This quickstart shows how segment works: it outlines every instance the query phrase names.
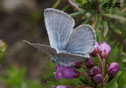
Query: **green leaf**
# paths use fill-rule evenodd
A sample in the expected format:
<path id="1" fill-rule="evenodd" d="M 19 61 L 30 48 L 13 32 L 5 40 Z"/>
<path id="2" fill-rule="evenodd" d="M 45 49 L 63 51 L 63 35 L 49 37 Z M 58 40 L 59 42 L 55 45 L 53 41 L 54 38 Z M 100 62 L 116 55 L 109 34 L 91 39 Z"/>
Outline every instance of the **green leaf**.
<path id="1" fill-rule="evenodd" d="M 124 17 L 112 14 L 105 14 L 105 16 L 115 19 L 125 22 L 126 22 L 126 18 Z"/>
<path id="2" fill-rule="evenodd" d="M 120 77 L 121 71 L 119 71 L 117 75 L 114 77 L 116 78 L 114 78 L 107 84 L 105 88 L 118 88 L 118 83 L 117 82 L 119 75 Z"/>
<path id="3" fill-rule="evenodd" d="M 119 87 L 120 88 L 126 88 L 126 70 L 123 70 L 120 76 L 119 77 L 118 81 Z"/>
<path id="4" fill-rule="evenodd" d="M 108 25 L 106 21 L 104 21 L 104 37 L 106 37 L 108 32 Z"/>
<path id="5" fill-rule="evenodd" d="M 121 35 L 123 33 L 118 29 L 114 29 L 113 31 L 118 34 Z"/>
<path id="6" fill-rule="evenodd" d="M 120 52 L 117 46 L 115 48 L 114 44 L 111 44 L 112 49 L 108 59 L 107 60 L 108 63 L 113 62 L 115 61 L 118 56 L 119 58 L 119 52 Z M 111 43 L 112 43 L 112 42 L 111 41 Z M 113 46 L 114 46 L 114 47 L 113 48 Z M 113 58 L 113 56 L 114 56 L 114 57 Z"/>

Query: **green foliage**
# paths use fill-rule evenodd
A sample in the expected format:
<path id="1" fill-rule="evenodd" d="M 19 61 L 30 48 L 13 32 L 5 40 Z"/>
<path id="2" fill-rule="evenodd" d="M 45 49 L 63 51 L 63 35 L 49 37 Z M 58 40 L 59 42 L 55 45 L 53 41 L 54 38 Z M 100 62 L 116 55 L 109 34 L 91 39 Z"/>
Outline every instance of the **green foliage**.
<path id="1" fill-rule="evenodd" d="M 2 83 L 3 82 L 8 88 L 41 88 L 41 86 L 39 82 L 37 81 L 30 80 L 26 79 L 25 75 L 26 77 L 26 69 L 27 68 L 23 67 L 19 69 L 15 68 L 16 67 L 11 66 L 7 71 L 5 75 L 0 75 L 0 79 Z"/>
<path id="2" fill-rule="evenodd" d="M 107 63 L 116 62 L 118 62 L 119 63 L 121 67 L 121 71 L 108 83 L 107 82 L 106 88 L 125 88 L 126 86 L 126 80 L 125 76 L 126 72 L 126 54 L 123 50 L 126 45 L 123 44 L 123 42 L 126 38 L 126 33 L 125 29 L 126 27 L 125 22 L 126 24 L 126 12 L 125 8 L 126 8 L 125 2 L 124 0 L 122 4 L 121 2 L 121 8 L 115 7 L 115 4 L 119 2 L 118 0 L 112 0 L 110 3 L 109 0 L 75 0 L 74 4 L 75 4 L 78 6 L 75 6 L 74 5 L 70 3 L 70 5 L 74 8 L 73 13 L 70 13 L 71 16 L 75 18 L 75 20 L 78 20 L 79 18 L 79 22 L 76 23 L 79 24 L 90 24 L 95 29 L 96 33 L 97 41 L 100 43 L 104 41 L 105 41 L 110 45 L 112 49 L 108 59 L 107 58 Z M 97 64 L 97 62 L 96 58 L 93 58 L 94 64 Z M 107 2 L 108 4 L 108 6 L 106 8 L 104 7 Z M 112 5 L 109 4 L 112 3 Z M 80 10 L 78 10 L 79 7 Z M 57 84 L 59 82 L 58 80 Z M 52 83 L 55 84 L 55 83 L 56 82 Z M 64 84 L 66 83 L 65 81 Z M 67 9 L 69 9 L 68 7 Z M 62 84 L 61 82 L 60 84 Z"/>
<path id="3" fill-rule="evenodd" d="M 108 59 L 107 58 L 107 63 L 118 61 L 121 67 L 121 71 L 108 83 L 107 82 L 106 88 L 126 88 L 126 52 L 123 51 L 126 45 L 123 45 L 123 42 L 126 38 L 126 8 L 125 1 L 123 0 L 121 1 L 124 1 L 121 8 L 104 8 L 105 3 L 109 3 L 109 0 L 75 0 L 75 3 L 81 10 L 78 11 L 76 7 L 72 6 L 71 7 L 68 3 L 61 9 L 64 10 L 67 12 L 67 10 L 72 12 L 69 14 L 76 19 L 74 20 L 77 20 L 77 26 L 81 24 L 89 24 L 95 29 L 96 33 L 97 41 L 100 42 L 106 41 L 110 45 L 112 49 Z M 25 67 L 21 68 L 17 68 L 13 67 L 8 68 L 6 73 L 3 75 L 4 74 L 0 74 L 0 81 L 5 84 L 8 88 L 51 88 L 52 85 L 70 85 L 75 86 L 80 85 L 83 83 L 87 84 L 86 83 L 84 80 L 74 79 L 71 80 L 63 79 L 57 81 L 54 76 L 53 72 L 55 72 L 55 64 L 51 63 L 49 67 L 50 67 L 50 70 L 49 71 L 45 71 L 45 73 L 46 74 L 42 75 L 42 85 L 39 84 L 41 83 L 37 80 L 30 80 L 27 78 L 26 77 L 26 73 L 27 69 Z M 42 20 L 43 14 L 41 10 L 39 9 L 40 10 L 33 11 L 33 12 L 29 14 L 29 18 L 36 22 L 36 23 Z M 3 41 L 1 42 L 0 40 L 0 63 L 1 63 L 7 51 L 7 46 Z M 57 2 L 51 7 L 56 8 L 59 6 L 62 6 L 63 1 L 66 1 L 64 0 L 57 0 Z M 94 64 L 96 65 L 98 60 L 95 58 L 93 58 Z M 112 0 L 112 3 L 114 3 L 118 2 L 118 0 Z M 95 7 L 98 6 L 98 8 Z M 0 14 L 2 10 L 1 9 Z"/>
<path id="4" fill-rule="evenodd" d="M 1 39 L 0 41 L 0 63 L 1 63 L 7 51 L 7 46 Z"/>
<path id="5" fill-rule="evenodd" d="M 106 88 L 118 88 L 118 84 L 117 81 L 121 73 L 121 71 L 119 71 L 117 75 L 107 84 L 106 83 Z"/>
<path id="6" fill-rule="evenodd" d="M 76 2 L 83 5 L 87 3 L 89 1 L 87 0 L 75 0 Z"/>
<path id="7" fill-rule="evenodd" d="M 118 85 L 119 83 L 118 88 L 126 88 L 126 70 L 123 70 L 120 76 L 119 75 Z"/>
<path id="8" fill-rule="evenodd" d="M 26 70 L 25 68 L 17 69 L 13 67 L 10 67 L 7 72 L 5 76 L 2 78 L 3 82 L 7 84 L 9 86 L 13 86 L 13 85 L 17 86 L 21 84 L 19 83 L 22 83 L 24 79 Z"/>

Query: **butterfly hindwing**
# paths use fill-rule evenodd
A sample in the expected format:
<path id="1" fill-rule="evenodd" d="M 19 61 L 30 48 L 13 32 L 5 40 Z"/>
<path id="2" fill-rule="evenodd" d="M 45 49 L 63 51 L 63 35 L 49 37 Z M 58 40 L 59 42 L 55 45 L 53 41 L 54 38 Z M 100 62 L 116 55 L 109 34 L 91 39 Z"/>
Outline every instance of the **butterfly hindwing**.
<path id="1" fill-rule="evenodd" d="M 74 64 L 74 62 L 82 61 L 84 58 L 85 57 L 75 55 L 73 54 L 64 53 L 60 53 L 57 55 L 57 59 L 56 59 L 58 64 L 61 65 L 66 66 L 70 66 Z"/>
<path id="2" fill-rule="evenodd" d="M 94 31 L 92 27 L 88 25 L 82 25 L 80 26 L 75 29 L 74 30 L 71 35 L 65 49 L 66 49 L 66 51 L 70 53 L 75 54 L 81 55 L 86 57 L 85 54 L 87 54 L 91 53 L 94 48 L 96 40 L 95 32 Z"/>

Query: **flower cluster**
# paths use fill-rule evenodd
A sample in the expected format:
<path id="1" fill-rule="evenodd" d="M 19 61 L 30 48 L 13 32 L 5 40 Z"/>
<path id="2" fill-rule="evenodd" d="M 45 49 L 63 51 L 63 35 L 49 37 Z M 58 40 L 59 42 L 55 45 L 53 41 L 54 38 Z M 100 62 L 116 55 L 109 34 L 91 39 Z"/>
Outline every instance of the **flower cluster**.
<path id="1" fill-rule="evenodd" d="M 81 76 L 82 76 L 88 80 L 88 81 L 92 81 L 92 83 L 93 83 L 97 86 L 99 84 L 103 87 L 104 87 L 106 82 L 108 81 L 109 77 L 110 77 L 116 74 L 120 69 L 120 67 L 118 63 L 117 62 L 113 62 L 108 65 L 107 63 L 106 65 L 106 61 L 110 53 L 111 49 L 110 45 L 109 45 L 105 42 L 103 42 L 100 44 L 97 42 L 93 51 L 90 55 L 93 57 L 94 57 L 98 56 L 97 57 L 99 61 L 99 63 L 98 64 L 94 64 L 93 60 L 92 58 L 88 58 L 85 60 L 85 64 L 87 65 L 83 65 L 82 62 L 76 62 L 75 61 L 74 66 L 64 67 L 65 66 L 60 66 L 56 65 L 55 67 L 56 71 L 55 73 L 55 77 L 57 80 L 60 79 L 70 79 L 77 78 Z M 53 86 L 52 88 L 73 88 L 72 86 L 68 86 L 61 85 L 57 86 Z M 82 72 L 77 69 L 82 68 L 86 71 L 86 73 Z M 73 87 L 76 88 L 85 88 L 84 86 L 82 87 Z M 89 85 L 88 84 L 89 88 L 94 86 Z"/>
<path id="2" fill-rule="evenodd" d="M 56 69 L 55 76 L 56 79 L 63 79 L 63 78 L 67 79 L 78 78 L 80 75 L 80 73 L 74 69 L 72 68 L 74 67 L 65 67 L 56 65 L 55 68 Z"/>

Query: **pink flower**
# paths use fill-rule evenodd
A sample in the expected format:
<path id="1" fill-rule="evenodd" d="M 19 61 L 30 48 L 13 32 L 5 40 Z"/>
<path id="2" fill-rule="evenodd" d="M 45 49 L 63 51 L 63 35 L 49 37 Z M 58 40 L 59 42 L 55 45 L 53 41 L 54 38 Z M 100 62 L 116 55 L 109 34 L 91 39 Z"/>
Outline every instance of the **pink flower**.
<path id="1" fill-rule="evenodd" d="M 102 42 L 98 48 L 99 50 L 99 52 L 102 58 L 107 58 L 111 50 L 110 44 L 109 46 L 106 42 Z"/>
<path id="2" fill-rule="evenodd" d="M 98 74 L 93 77 L 93 81 L 97 84 L 102 82 L 103 78 L 104 77 L 100 74 Z"/>
<path id="3" fill-rule="evenodd" d="M 87 59 L 86 60 L 86 65 L 88 68 L 92 68 L 93 66 L 93 62 L 91 58 Z"/>
<path id="4" fill-rule="evenodd" d="M 80 62 L 75 62 L 73 66 L 76 68 L 80 68 L 82 64 L 82 61 L 78 61 Z"/>
<path id="5" fill-rule="evenodd" d="M 118 63 L 114 62 L 110 64 L 108 68 L 108 71 L 107 71 L 109 75 L 113 75 L 119 71 L 120 69 L 120 67 Z"/>
<path id="6" fill-rule="evenodd" d="M 89 70 L 88 71 L 88 76 L 93 77 L 93 70 L 91 69 Z"/>
<path id="7" fill-rule="evenodd" d="M 93 71 L 93 75 L 99 74 L 100 72 L 100 70 L 98 66 L 94 66 L 92 69 Z"/>
<path id="8" fill-rule="evenodd" d="M 71 79 L 76 78 L 80 76 L 80 73 L 71 67 L 65 67 L 56 65 L 55 70 L 56 68 L 55 77 L 57 79 L 63 79 L 63 78 L 67 79 Z"/>
<path id="9" fill-rule="evenodd" d="M 96 41 L 95 47 L 93 51 L 90 55 L 96 57 L 96 54 L 100 51 L 98 49 L 99 45 L 98 41 L 97 43 Z"/>

